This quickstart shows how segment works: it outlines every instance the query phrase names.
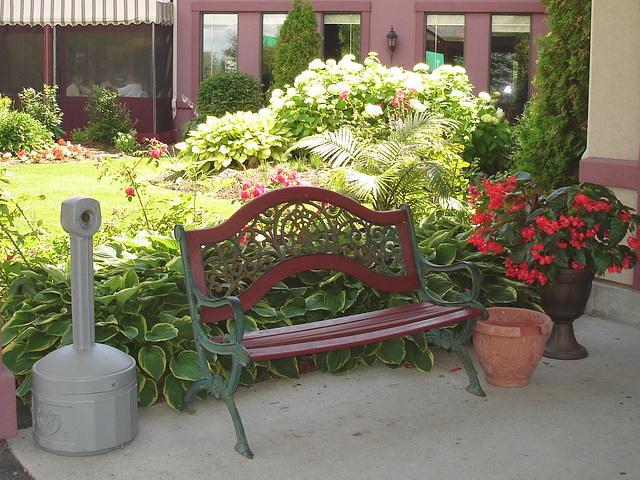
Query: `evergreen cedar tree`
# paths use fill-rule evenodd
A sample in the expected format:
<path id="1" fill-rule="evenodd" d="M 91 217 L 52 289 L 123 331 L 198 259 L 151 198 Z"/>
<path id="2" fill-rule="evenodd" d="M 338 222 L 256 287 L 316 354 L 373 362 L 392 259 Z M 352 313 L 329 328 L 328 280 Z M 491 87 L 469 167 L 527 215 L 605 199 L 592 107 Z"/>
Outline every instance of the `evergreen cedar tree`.
<path id="1" fill-rule="evenodd" d="M 529 102 L 518 128 L 520 149 L 515 156 L 516 169 L 531 172 L 540 186 L 553 189 L 566 185 L 577 183 L 579 162 L 586 148 L 588 100 L 591 0 L 542 0 L 542 5 L 547 9 L 549 34 L 536 40 L 539 45 L 538 71 L 532 83 L 539 91 Z"/>
<path id="2" fill-rule="evenodd" d="M 309 63 L 319 56 L 320 43 L 323 38 L 317 31 L 318 23 L 311 3 L 307 1 L 294 0 L 292 9 L 288 14 L 280 30 L 276 46 L 273 71 L 274 81 L 274 86 L 280 88 L 287 84 L 293 85 L 295 78 L 308 68 Z"/>

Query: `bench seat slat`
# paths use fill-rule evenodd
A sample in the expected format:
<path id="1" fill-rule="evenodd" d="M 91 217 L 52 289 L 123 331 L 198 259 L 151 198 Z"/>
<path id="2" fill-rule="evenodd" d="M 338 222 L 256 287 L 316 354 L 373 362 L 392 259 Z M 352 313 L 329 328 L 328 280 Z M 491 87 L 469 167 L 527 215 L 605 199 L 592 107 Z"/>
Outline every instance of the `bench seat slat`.
<path id="1" fill-rule="evenodd" d="M 362 314 L 298 325 L 245 333 L 242 343 L 253 361 L 267 360 L 316 353 L 350 347 L 360 346 L 452 324 L 482 316 L 481 310 L 467 307 L 444 307 L 435 305 L 429 302 L 420 302 Z M 222 337 L 213 337 L 213 341 L 222 342 Z"/>

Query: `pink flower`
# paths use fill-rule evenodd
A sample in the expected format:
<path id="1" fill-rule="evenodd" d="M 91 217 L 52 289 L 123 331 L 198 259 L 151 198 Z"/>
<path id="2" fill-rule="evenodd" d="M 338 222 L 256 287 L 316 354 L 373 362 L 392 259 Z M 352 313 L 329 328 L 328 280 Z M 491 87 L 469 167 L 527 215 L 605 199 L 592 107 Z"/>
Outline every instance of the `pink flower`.
<path id="1" fill-rule="evenodd" d="M 339 99 L 344 99 L 348 98 L 349 94 L 349 90 L 342 92 L 339 95 Z"/>
<path id="2" fill-rule="evenodd" d="M 135 191 L 134 188 L 130 187 L 129 187 L 125 189 L 125 194 L 128 196 L 133 196 L 135 195 Z"/>
<path id="3" fill-rule="evenodd" d="M 159 158 L 162 154 L 162 152 L 160 148 L 154 147 L 149 153 L 151 157 L 155 158 Z"/>

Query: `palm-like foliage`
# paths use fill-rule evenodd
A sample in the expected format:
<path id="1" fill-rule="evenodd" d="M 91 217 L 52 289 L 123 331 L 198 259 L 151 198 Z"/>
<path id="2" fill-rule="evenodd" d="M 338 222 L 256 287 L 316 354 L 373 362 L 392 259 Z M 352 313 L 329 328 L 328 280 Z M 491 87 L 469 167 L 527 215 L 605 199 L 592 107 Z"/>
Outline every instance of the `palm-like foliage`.
<path id="1" fill-rule="evenodd" d="M 369 140 L 360 137 L 350 128 L 346 127 L 333 132 L 325 132 L 304 138 L 292 146 L 290 150 L 305 149 L 322 157 L 325 162 L 335 168 L 330 180 L 331 187 L 357 198 L 377 210 L 386 210 L 396 208 L 403 203 L 409 204 L 416 213 L 422 214 L 438 206 L 452 212 L 460 212 L 465 206 L 459 199 L 463 187 L 458 179 L 462 162 L 456 153 L 456 147 L 445 139 L 458 128 L 458 123 L 453 120 L 432 117 L 425 113 L 413 113 L 398 119 L 389 126 L 390 133 L 387 139 L 381 141 Z"/>

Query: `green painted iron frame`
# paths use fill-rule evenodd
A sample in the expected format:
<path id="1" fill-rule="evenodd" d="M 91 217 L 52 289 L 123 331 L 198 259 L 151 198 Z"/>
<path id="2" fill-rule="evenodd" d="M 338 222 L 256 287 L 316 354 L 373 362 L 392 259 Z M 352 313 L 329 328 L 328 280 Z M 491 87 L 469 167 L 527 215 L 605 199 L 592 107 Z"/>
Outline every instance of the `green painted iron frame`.
<path id="1" fill-rule="evenodd" d="M 477 300 L 480 289 L 480 277 L 476 266 L 465 261 L 443 266 L 428 262 L 420 253 L 416 243 L 411 212 L 408 206 L 385 212 L 374 211 L 349 198 L 332 191 L 316 187 L 296 186 L 270 191 L 244 205 L 224 223 L 210 228 L 186 231 L 181 225 L 176 225 L 175 234 L 180 243 L 195 341 L 203 375 L 185 394 L 185 411 L 194 414 L 193 401 L 198 392 L 206 390 L 225 403 L 231 415 L 237 436 L 236 450 L 249 458 L 253 457 L 233 395 L 237 388 L 243 368 L 256 361 L 295 356 L 372 343 L 424 331 L 430 344 L 458 353 L 469 379 L 468 392 L 484 397 L 473 363 L 463 346 L 470 338 L 477 320 L 487 316 L 486 310 Z M 386 292 L 418 291 L 419 303 L 337 319 L 245 333 L 245 314 L 276 284 L 296 273 L 317 269 L 340 271 L 353 276 L 373 287 Z M 471 279 L 471 288 L 461 292 L 455 302 L 444 302 L 427 290 L 426 275 L 431 272 L 451 272 L 465 269 Z M 206 353 L 230 356 L 232 365 L 228 379 L 212 374 Z M 229 333 L 222 337 L 208 338 L 200 323 L 229 321 Z M 461 329 L 440 328 L 460 323 Z"/>

